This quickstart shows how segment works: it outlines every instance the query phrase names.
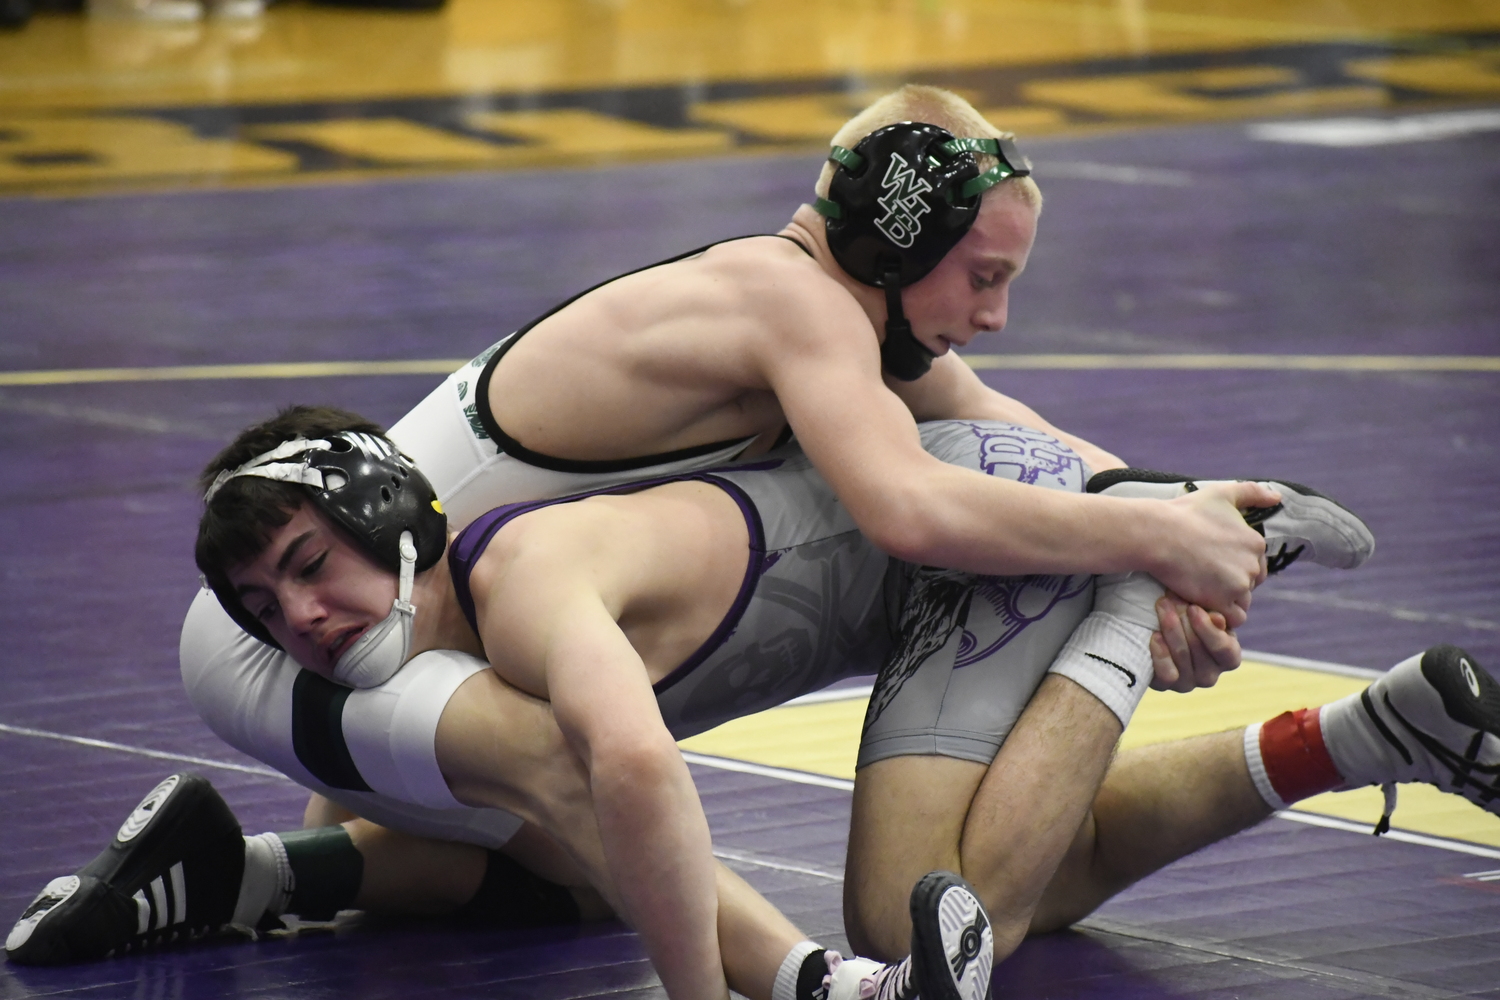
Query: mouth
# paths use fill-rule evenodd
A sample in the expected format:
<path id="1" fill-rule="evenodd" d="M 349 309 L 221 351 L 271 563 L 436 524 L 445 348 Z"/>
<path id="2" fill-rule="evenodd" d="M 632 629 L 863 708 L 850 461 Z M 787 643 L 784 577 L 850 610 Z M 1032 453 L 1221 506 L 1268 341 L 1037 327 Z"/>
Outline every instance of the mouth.
<path id="1" fill-rule="evenodd" d="M 327 662 L 331 665 L 336 665 L 340 657 L 367 631 L 367 627 L 352 626 L 335 633 L 322 644 L 327 657 Z"/>

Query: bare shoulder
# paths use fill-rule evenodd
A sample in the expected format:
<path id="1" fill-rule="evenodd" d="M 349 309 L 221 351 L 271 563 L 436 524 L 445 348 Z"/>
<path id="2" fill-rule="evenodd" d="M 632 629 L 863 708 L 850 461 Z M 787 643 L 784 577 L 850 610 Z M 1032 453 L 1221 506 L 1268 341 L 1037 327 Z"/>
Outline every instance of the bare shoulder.
<path id="1" fill-rule="evenodd" d="M 590 553 L 597 557 L 607 542 L 622 530 L 617 512 L 608 505 L 583 500 L 549 505 L 521 514 L 507 523 L 494 535 L 475 568 L 475 579 L 530 587 L 543 578 L 552 579 L 588 570 Z"/>
<path id="2" fill-rule="evenodd" d="M 860 305 L 845 287 L 828 275 L 796 242 L 784 237 L 768 236 L 716 245 L 703 256 L 704 266 L 735 289 L 740 307 L 755 318 L 765 337 L 766 347 L 777 352 L 848 348 L 869 349 L 873 328 Z"/>

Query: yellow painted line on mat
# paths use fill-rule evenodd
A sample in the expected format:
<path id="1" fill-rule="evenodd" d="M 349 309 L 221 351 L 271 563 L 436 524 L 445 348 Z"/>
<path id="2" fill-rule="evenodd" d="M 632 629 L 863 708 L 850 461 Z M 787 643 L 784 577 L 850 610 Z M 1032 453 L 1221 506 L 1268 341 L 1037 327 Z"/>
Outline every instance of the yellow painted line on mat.
<path id="1" fill-rule="evenodd" d="M 963 358 L 973 369 L 1146 369 L 1185 370 L 1312 370 L 1390 372 L 1500 372 L 1500 356 L 1322 355 L 1233 354 L 969 354 Z"/>
<path id="2" fill-rule="evenodd" d="M 1223 676 L 1217 686 L 1187 696 L 1149 691 L 1121 740 L 1122 750 L 1240 728 L 1288 710 L 1322 704 L 1362 690 L 1367 680 L 1246 660 L 1239 670 Z M 734 721 L 680 743 L 686 751 L 852 780 L 867 699 L 861 698 L 817 704 L 785 706 Z M 1459 797 L 1424 785 L 1400 785 L 1396 824 L 1405 831 L 1500 848 L 1500 820 Z M 1297 803 L 1296 811 L 1334 817 L 1373 827 L 1382 810 L 1382 795 L 1376 787 L 1322 795 Z"/>
<path id="3" fill-rule="evenodd" d="M 0 386 L 60 385 L 65 384 L 210 380 L 239 379 L 276 379 L 379 375 L 437 374 L 448 375 L 469 359 L 431 359 L 420 360 L 310 362 L 49 370 L 0 372 Z"/>
<path id="4" fill-rule="evenodd" d="M 975 354 L 962 356 L 973 369 L 1080 370 L 1308 370 L 1386 372 L 1500 372 L 1500 356 L 1171 354 L 1151 355 L 1107 354 Z M 378 375 L 449 374 L 469 359 L 310 362 L 8 371 L 0 371 L 0 386 L 61 385 L 67 384 L 242 379 L 279 379 Z"/>

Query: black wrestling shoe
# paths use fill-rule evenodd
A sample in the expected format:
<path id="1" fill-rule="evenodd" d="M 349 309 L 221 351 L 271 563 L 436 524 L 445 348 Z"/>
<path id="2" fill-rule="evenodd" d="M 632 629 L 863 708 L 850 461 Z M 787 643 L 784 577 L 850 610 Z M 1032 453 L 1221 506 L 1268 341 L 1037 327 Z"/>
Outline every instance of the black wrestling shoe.
<path id="1" fill-rule="evenodd" d="M 823 982 L 825 1000 L 984 1000 L 989 995 L 993 953 L 993 932 L 985 910 L 972 889 L 960 876 L 937 870 L 919 879 L 910 896 L 913 931 L 910 957 L 889 964 L 863 958 L 843 959 L 836 950 L 824 953 L 830 971 Z"/>
<path id="2" fill-rule="evenodd" d="M 6 957 L 19 964 L 50 965 L 96 960 L 115 953 L 203 935 L 231 923 L 237 903 L 244 866 L 244 842 L 237 819 L 207 779 L 185 771 L 165 779 L 135 808 L 106 849 L 76 874 L 53 879 L 25 911 L 6 939 Z"/>
<path id="3" fill-rule="evenodd" d="M 993 961 L 993 931 L 984 907 L 968 883 L 952 872 L 936 871 L 922 877 L 914 887 L 910 899 L 912 926 L 911 965 L 917 994 L 924 1000 L 983 1000 L 989 994 Z"/>
<path id="4" fill-rule="evenodd" d="M 1284 480 L 1253 479 L 1280 492 L 1283 502 L 1271 507 L 1244 510 L 1245 521 L 1266 537 L 1268 572 L 1276 574 L 1303 556 L 1320 565 L 1350 570 L 1364 563 L 1374 551 L 1374 536 L 1359 517 L 1332 498 L 1308 486 Z M 1127 467 L 1093 475 L 1086 488 L 1089 493 L 1106 493 L 1112 496 L 1169 499 L 1192 492 L 1211 482 L 1181 475 Z"/>

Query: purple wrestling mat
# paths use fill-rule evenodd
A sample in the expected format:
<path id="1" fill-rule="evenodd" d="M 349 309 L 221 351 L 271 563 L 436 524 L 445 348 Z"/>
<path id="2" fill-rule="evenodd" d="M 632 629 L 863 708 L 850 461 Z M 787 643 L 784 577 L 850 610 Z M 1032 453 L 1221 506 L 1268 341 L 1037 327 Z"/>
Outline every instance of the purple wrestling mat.
<path id="1" fill-rule="evenodd" d="M 467 357 L 563 296 L 611 274 L 719 237 L 777 228 L 809 190 L 815 157 L 766 157 L 555 173 L 471 175 L 318 187 L 0 202 L 0 367 L 9 371 L 246 362 Z M 1256 142 L 1238 125 L 1029 143 L 1048 201 L 1032 266 L 1013 293 L 1010 329 L 971 346 L 972 353 L 1360 355 L 1500 355 L 1500 135 L 1480 135 L 1402 146 L 1337 149 Z M 236 429 L 289 401 L 327 401 L 392 422 L 439 379 L 426 376 L 2 386 L 0 651 L 0 918 L 7 926 L 49 878 L 75 870 L 102 846 L 141 795 L 189 756 L 218 784 L 251 832 L 299 826 L 304 793 L 220 744 L 192 714 L 176 677 L 177 628 L 198 581 L 191 563 L 195 472 Z M 1274 475 L 1319 485 L 1365 516 L 1380 541 L 1375 558 L 1356 574 L 1305 569 L 1260 593 L 1243 642 L 1252 649 L 1380 668 L 1440 640 L 1462 645 L 1494 669 L 1500 653 L 1500 372 L 1238 369 L 1184 370 L 985 370 L 991 383 L 1137 464 L 1203 475 Z M 1274 820 L 1149 877 L 1075 931 L 1030 941 L 996 972 L 997 993 L 1009 997 L 1500 997 L 1500 885 L 1461 877 L 1500 862 Z M 570 997 L 661 994 L 634 937 L 614 923 L 571 932 L 488 933 L 440 923 L 403 923 L 252 943 L 222 942 L 56 970 L 0 966 L 0 995 L 190 1000 L 218 997 Z M 837 946 L 848 793 L 695 766 L 720 852 L 806 930 Z"/>

